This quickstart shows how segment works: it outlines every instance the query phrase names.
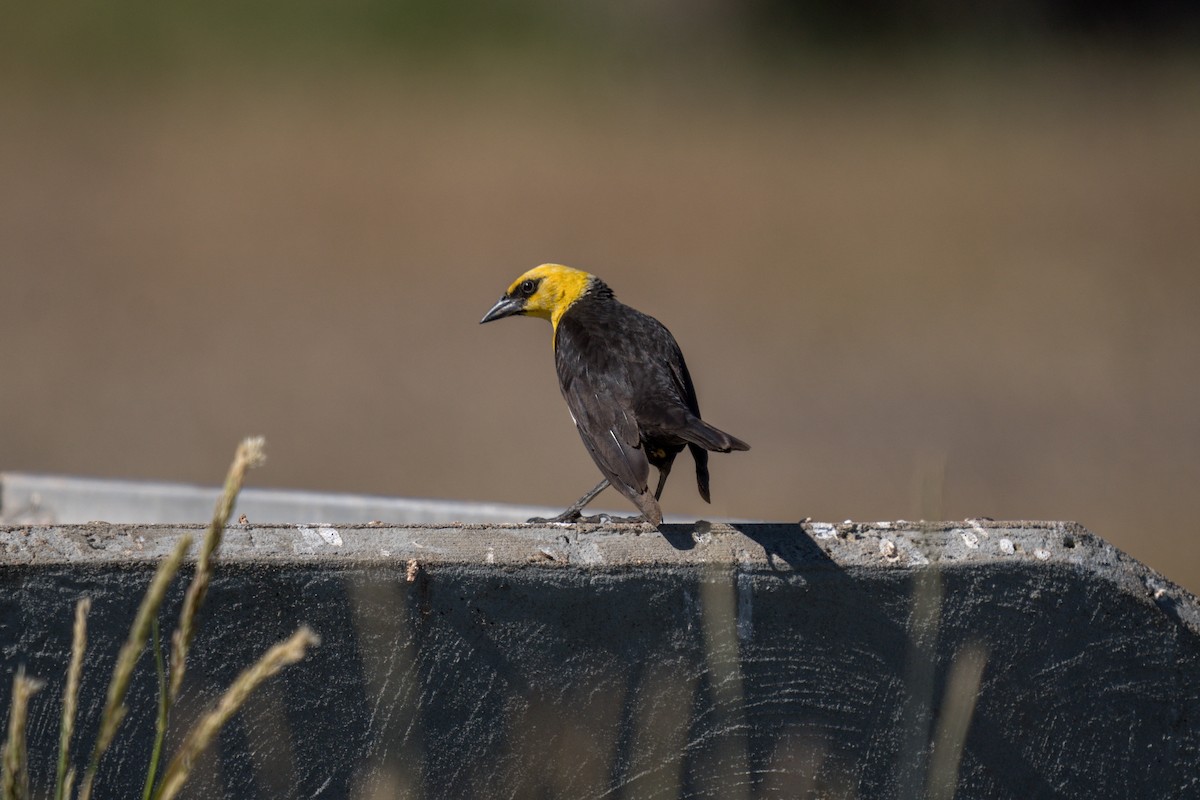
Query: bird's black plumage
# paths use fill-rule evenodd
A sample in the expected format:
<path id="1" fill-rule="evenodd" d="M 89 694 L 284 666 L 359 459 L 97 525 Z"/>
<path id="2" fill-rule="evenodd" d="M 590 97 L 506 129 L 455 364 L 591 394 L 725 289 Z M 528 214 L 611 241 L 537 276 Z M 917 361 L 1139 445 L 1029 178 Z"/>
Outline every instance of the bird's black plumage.
<path id="1" fill-rule="evenodd" d="M 547 318 L 554 327 L 555 362 L 561 390 L 584 444 L 606 478 L 553 521 L 578 520 L 582 508 L 610 483 L 632 501 L 655 526 L 663 517 L 658 502 L 675 459 L 686 445 L 694 456 L 699 492 L 709 502 L 708 451 L 749 450 L 748 444 L 702 421 L 695 390 L 682 354 L 673 336 L 659 321 L 619 302 L 609 287 L 596 276 L 558 264 L 543 264 L 520 276 L 480 321 L 484 323 L 516 314 Z M 650 464 L 660 470 L 657 488 L 651 493 L 648 482 Z"/>
<path id="2" fill-rule="evenodd" d="M 710 501 L 707 451 L 747 450 L 750 446 L 701 420 L 694 386 L 680 348 L 667 328 L 654 318 L 621 303 L 601 280 L 592 276 L 588 289 L 561 314 L 555 333 L 555 358 L 560 387 L 586 448 L 605 477 L 655 524 L 662 522 L 658 501 L 675 458 L 687 445 L 695 458 L 699 492 L 706 501 Z M 649 465 L 653 465 L 661 472 L 657 489 L 651 494 L 648 484 Z"/>

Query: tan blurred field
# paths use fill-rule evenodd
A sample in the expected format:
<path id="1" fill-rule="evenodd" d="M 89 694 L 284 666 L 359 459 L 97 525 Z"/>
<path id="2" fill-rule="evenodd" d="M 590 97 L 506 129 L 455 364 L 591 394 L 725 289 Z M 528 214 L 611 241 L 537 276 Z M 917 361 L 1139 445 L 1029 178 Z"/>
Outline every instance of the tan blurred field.
<path id="1" fill-rule="evenodd" d="M 517 319 L 480 328 L 477 320 L 516 275 L 538 262 L 559 261 L 600 273 L 623 300 L 664 320 L 686 352 L 706 418 L 753 444 L 752 451 L 713 458 L 713 506 L 700 502 L 688 469 L 678 466 L 664 496 L 667 513 L 780 519 L 1073 518 L 1195 591 L 1200 589 L 1200 544 L 1193 526 L 1200 509 L 1200 67 L 1192 63 L 1076 58 L 1009 67 L 814 69 L 771 79 L 713 74 L 534 79 L 517 69 L 490 75 L 239 74 L 112 89 L 23 84 L 0 89 L 0 344 L 0 469 L 213 482 L 240 436 L 265 433 L 271 456 L 256 485 L 565 505 L 598 479 L 557 393 L 546 323 Z"/>

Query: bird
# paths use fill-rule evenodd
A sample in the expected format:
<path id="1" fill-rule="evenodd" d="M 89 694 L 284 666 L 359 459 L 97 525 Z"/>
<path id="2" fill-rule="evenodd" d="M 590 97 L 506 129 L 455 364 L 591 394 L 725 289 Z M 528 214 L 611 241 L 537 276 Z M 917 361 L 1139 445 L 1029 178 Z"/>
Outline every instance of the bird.
<path id="1" fill-rule="evenodd" d="M 750 445 L 702 420 L 694 386 L 681 351 L 671 332 L 656 319 L 620 302 L 607 284 L 594 274 L 559 264 L 543 264 L 521 274 L 483 317 L 480 324 L 517 315 L 548 319 L 552 326 L 552 343 L 559 386 L 582 441 L 605 479 L 556 517 L 530 522 L 574 522 L 582 518 L 582 509 L 610 484 L 636 506 L 644 519 L 656 527 L 662 525 L 661 496 L 676 457 L 686 446 L 694 458 L 699 495 L 710 503 L 708 452 L 748 451 Z M 648 483 L 651 464 L 659 471 L 657 486 L 652 493 Z"/>

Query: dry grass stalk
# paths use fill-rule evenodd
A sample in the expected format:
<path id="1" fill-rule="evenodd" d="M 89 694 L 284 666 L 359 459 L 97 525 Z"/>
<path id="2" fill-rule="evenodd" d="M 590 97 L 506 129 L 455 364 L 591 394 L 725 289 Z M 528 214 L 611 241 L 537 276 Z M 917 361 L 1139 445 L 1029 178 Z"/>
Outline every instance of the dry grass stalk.
<path id="1" fill-rule="evenodd" d="M 89 800 L 98 763 L 112 741 L 126 713 L 124 699 L 136 663 L 145 647 L 152 623 L 164 598 L 167 589 L 192 541 L 191 535 L 183 535 L 177 544 L 173 553 L 161 563 L 140 605 L 128 638 L 121 648 L 109 687 L 99 732 L 89 765 L 84 774 L 78 800 Z"/>
<path id="2" fill-rule="evenodd" d="M 240 442 L 227 475 L 224 487 L 203 540 L 198 557 L 194 576 L 186 594 L 178 627 L 173 634 L 170 664 L 169 700 L 172 704 L 178 697 L 185 671 L 187 654 L 194 636 L 196 615 L 205 598 L 212 574 L 212 559 L 220 544 L 233 507 L 248 470 L 265 462 L 265 439 L 261 437 L 249 437 Z"/>
<path id="3" fill-rule="evenodd" d="M 980 644 L 966 645 L 957 652 L 947 680 L 942 710 L 939 719 L 928 771 L 925 797 L 931 800 L 949 800 L 954 797 L 958 783 L 961 758 L 976 703 L 987 658 L 986 650 Z"/>
<path id="4" fill-rule="evenodd" d="M 0 775 L 0 796 L 5 800 L 28 800 L 29 794 L 25 732 L 29 698 L 44 686 L 42 681 L 26 677 L 22 665 L 14 677 L 7 738 L 3 752 L 3 766 Z"/>
<path id="5" fill-rule="evenodd" d="M 242 672 L 220 699 L 215 708 L 204 716 L 188 734 L 168 766 L 154 800 L 170 800 L 176 796 L 186 781 L 196 759 L 206 749 L 222 727 L 243 704 L 251 693 L 264 681 L 276 674 L 284 667 L 297 662 L 305 656 L 307 648 L 319 644 L 319 637 L 306 626 L 302 626 L 289 639 L 275 645 L 263 655 L 258 662 Z"/>
<path id="6" fill-rule="evenodd" d="M 68 768 L 70 759 L 70 743 L 73 736 L 84 655 L 86 650 L 87 632 L 87 617 L 91 604 L 90 598 L 84 597 L 76 604 L 73 632 L 72 651 L 63 698 L 59 751 L 54 800 L 62 800 L 70 795 L 70 772 Z"/>

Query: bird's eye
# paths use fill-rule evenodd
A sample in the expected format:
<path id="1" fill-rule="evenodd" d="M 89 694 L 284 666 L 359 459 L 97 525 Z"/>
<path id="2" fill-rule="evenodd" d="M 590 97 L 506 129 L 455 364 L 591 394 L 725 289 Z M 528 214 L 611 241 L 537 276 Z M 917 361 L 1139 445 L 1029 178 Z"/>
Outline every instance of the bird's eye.
<path id="1" fill-rule="evenodd" d="M 536 289 L 536 282 L 530 279 L 528 279 L 522 282 L 518 290 L 519 294 L 525 297 L 529 297 L 533 295 Z"/>

